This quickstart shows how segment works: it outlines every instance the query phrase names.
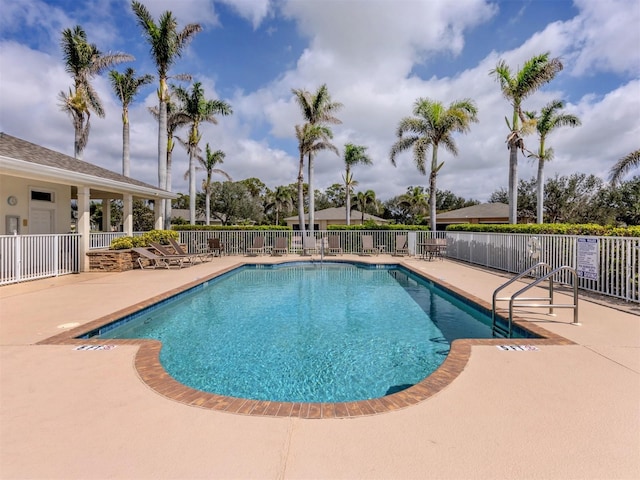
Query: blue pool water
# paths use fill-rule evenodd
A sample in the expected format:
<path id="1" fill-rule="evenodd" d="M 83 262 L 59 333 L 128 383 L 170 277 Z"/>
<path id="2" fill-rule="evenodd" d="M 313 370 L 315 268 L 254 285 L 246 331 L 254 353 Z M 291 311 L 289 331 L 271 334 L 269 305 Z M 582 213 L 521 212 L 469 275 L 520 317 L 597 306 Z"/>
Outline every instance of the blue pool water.
<path id="1" fill-rule="evenodd" d="M 260 400 L 310 402 L 339 402 L 375 398 L 404 389 L 424 379 L 443 362 L 454 338 L 491 338 L 490 319 L 482 312 L 448 294 L 443 290 L 399 267 L 385 266 L 361 266 L 341 263 L 317 265 L 299 262 L 277 266 L 260 265 L 240 268 L 161 305 L 120 321 L 118 327 L 108 326 L 95 333 L 102 338 L 150 338 L 162 341 L 160 360 L 164 367 L 176 380 L 195 389 L 229 396 Z"/>

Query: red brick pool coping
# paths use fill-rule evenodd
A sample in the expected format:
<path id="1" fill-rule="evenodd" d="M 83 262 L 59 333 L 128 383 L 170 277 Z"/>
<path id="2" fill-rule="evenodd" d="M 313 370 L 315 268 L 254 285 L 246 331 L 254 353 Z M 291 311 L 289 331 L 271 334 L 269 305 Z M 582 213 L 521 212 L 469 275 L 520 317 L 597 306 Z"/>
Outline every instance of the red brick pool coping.
<path id="1" fill-rule="evenodd" d="M 454 341 L 445 360 L 436 371 L 415 385 L 399 392 L 379 398 L 352 402 L 326 403 L 312 403 L 261 401 L 230 397 L 201 391 L 191 388 L 173 379 L 161 365 L 159 357 L 162 344 L 158 340 L 135 339 L 79 339 L 75 337 L 129 315 L 239 267 L 235 265 L 108 315 L 42 341 L 37 344 L 57 345 L 139 345 L 135 360 L 135 368 L 142 381 L 162 396 L 189 406 L 237 414 L 274 417 L 294 417 L 309 419 L 347 418 L 379 414 L 394 411 L 420 403 L 444 389 L 456 379 L 464 369 L 471 355 L 471 347 L 475 345 L 574 345 L 574 342 L 518 317 L 514 317 L 513 323 L 534 333 L 542 338 L 516 339 L 462 339 Z M 428 280 L 433 282 L 466 299 L 490 310 L 492 305 L 479 298 L 469 294 L 446 282 L 436 279 L 404 262 L 399 262 L 403 267 Z"/>

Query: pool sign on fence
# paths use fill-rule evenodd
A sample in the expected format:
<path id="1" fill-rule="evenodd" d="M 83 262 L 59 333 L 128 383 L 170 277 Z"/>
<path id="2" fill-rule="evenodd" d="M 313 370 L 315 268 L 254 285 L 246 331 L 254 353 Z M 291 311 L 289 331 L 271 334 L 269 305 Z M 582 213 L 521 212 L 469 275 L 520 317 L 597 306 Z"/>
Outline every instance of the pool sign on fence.
<path id="1" fill-rule="evenodd" d="M 598 280 L 598 267 L 599 247 L 597 238 L 577 238 L 577 273 L 578 277 L 593 280 Z"/>

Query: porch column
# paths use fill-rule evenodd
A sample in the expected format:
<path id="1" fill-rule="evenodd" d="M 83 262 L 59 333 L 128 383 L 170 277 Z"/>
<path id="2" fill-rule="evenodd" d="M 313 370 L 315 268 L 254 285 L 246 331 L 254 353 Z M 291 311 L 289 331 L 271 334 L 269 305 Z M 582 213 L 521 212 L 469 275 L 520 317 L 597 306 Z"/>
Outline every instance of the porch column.
<path id="1" fill-rule="evenodd" d="M 105 232 L 111 232 L 111 198 L 104 198 L 102 201 L 102 215 L 103 221 L 102 230 Z"/>
<path id="2" fill-rule="evenodd" d="M 123 230 L 126 236 L 133 236 L 133 195 L 124 193 L 123 196 Z"/>
<path id="3" fill-rule="evenodd" d="M 154 212 L 155 220 L 154 227 L 156 230 L 160 230 L 164 229 L 164 212 L 162 207 L 162 203 L 161 199 L 157 198 L 153 201 L 154 203 Z"/>
<path id="4" fill-rule="evenodd" d="M 90 248 L 90 188 L 85 186 L 77 186 L 77 207 L 78 211 L 77 228 L 77 233 L 81 234 L 79 241 L 79 268 L 80 272 L 89 271 L 89 258 L 87 254 Z"/>

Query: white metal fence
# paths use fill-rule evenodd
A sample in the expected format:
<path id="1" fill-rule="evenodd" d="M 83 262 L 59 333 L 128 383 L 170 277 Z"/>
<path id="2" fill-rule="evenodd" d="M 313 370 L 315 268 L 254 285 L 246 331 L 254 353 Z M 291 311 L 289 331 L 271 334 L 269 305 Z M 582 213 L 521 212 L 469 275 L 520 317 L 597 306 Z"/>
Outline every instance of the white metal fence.
<path id="1" fill-rule="evenodd" d="M 565 265 L 578 269 L 577 247 L 579 236 L 482 233 L 470 232 L 447 232 L 447 255 L 452 258 L 512 273 L 519 273 L 539 262 L 546 262 L 553 269 Z M 640 302 L 640 237 L 587 237 L 597 241 L 597 279 L 579 278 L 578 285 L 580 289 L 594 292 L 634 302 Z M 559 280 L 570 284 L 569 273 Z"/>
<path id="2" fill-rule="evenodd" d="M 0 285 L 79 272 L 79 234 L 50 234 L 48 235 L 20 235 L 0 236 Z"/>
<path id="3" fill-rule="evenodd" d="M 578 267 L 577 252 L 578 236 L 482 233 L 472 232 L 381 231 L 352 231 L 314 231 L 311 242 L 320 251 L 327 251 L 330 236 L 336 237 L 344 254 L 356 254 L 362 252 L 362 236 L 367 235 L 373 236 L 373 245 L 385 253 L 394 253 L 398 234 L 406 236 L 409 252 L 413 255 L 418 253 L 419 245 L 434 237 L 447 239 L 446 255 L 451 258 L 512 273 L 520 273 L 540 261 L 546 262 L 554 269 L 560 266 Z M 0 285 L 78 272 L 79 264 L 79 234 L 53 235 L 22 235 L 0 236 Z M 579 288 L 633 302 L 640 303 L 640 237 L 587 237 L 597 240 L 597 279 L 579 278 Z M 310 245 L 302 239 L 301 232 L 293 231 L 255 230 L 251 231 L 200 230 L 180 232 L 180 240 L 193 252 L 205 248 L 208 238 L 219 238 L 225 246 L 225 253 L 232 255 L 244 254 L 257 236 L 264 236 L 267 248 L 275 245 L 275 237 L 287 237 L 290 253 L 299 253 Z M 90 243 L 92 249 L 108 247 L 112 239 L 125 235 L 120 232 L 91 234 Z M 569 277 L 557 279 L 569 283 Z"/>

